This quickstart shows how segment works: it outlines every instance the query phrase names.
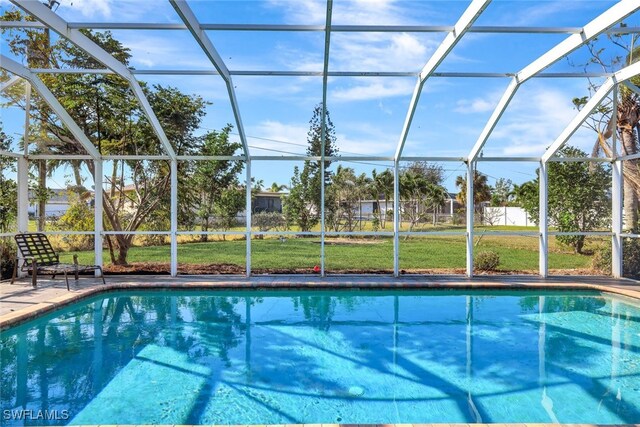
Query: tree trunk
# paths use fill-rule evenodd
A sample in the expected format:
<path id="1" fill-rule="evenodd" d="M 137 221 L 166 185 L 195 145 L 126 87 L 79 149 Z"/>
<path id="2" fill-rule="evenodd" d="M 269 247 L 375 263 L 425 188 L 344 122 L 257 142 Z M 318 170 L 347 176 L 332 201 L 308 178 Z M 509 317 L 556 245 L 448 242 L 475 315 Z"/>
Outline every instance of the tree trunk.
<path id="1" fill-rule="evenodd" d="M 38 178 L 38 183 L 41 193 L 38 199 L 38 231 L 42 232 L 45 230 L 46 210 L 46 206 L 47 202 L 46 197 L 44 197 L 46 191 L 47 177 L 47 165 L 46 160 L 40 160 L 38 170 L 39 177 Z"/>
<path id="2" fill-rule="evenodd" d="M 130 246 L 126 244 L 122 245 L 120 240 L 119 242 L 118 255 L 117 261 L 113 264 L 118 265 L 128 265 L 127 258 L 129 247 Z"/>
<path id="3" fill-rule="evenodd" d="M 105 238 L 106 239 L 109 250 L 109 252 L 111 263 L 115 265 L 116 264 L 116 260 L 113 245 L 110 235 L 106 235 Z"/>
<path id="4" fill-rule="evenodd" d="M 81 162 L 79 161 L 72 161 L 71 164 L 73 171 L 75 183 L 78 189 L 78 195 L 81 196 L 81 191 L 80 189 L 83 183 L 81 175 Z"/>
<path id="5" fill-rule="evenodd" d="M 575 251 L 575 253 L 580 254 L 582 254 L 585 241 L 585 236 L 578 236 L 578 238 L 576 242 L 574 247 Z"/>
<path id="6" fill-rule="evenodd" d="M 115 265 L 121 265 L 125 266 L 128 265 L 127 258 L 129 248 L 130 249 L 133 237 L 132 235 L 127 236 L 123 235 L 116 235 L 116 239 L 118 244 L 118 257 L 116 260 Z"/>
<path id="7" fill-rule="evenodd" d="M 625 177 L 623 185 L 623 231 L 636 231 L 638 224 L 638 195 L 632 182 L 627 178 L 628 174 L 625 174 Z M 623 128 L 620 133 L 621 141 L 625 155 L 635 154 L 637 151 L 635 143 L 635 137 L 633 129 Z M 633 168 L 633 169 L 637 170 L 637 165 L 632 161 L 626 161 L 623 165 L 623 169 Z"/>

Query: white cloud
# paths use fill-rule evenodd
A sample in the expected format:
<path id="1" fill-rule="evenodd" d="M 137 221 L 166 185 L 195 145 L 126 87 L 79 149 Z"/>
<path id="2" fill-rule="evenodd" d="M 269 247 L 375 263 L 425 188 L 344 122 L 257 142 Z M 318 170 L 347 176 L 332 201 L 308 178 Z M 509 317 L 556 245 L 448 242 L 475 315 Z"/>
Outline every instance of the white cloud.
<path id="1" fill-rule="evenodd" d="M 79 11 L 83 17 L 87 17 L 87 18 L 99 16 L 107 18 L 112 17 L 112 10 L 113 0 L 69 0 L 61 2 L 61 8 L 73 9 Z"/>
<path id="2" fill-rule="evenodd" d="M 361 83 L 353 84 L 347 87 L 341 87 L 331 90 L 329 97 L 331 101 L 339 102 L 360 101 L 374 100 L 379 99 L 400 96 L 406 96 L 411 94 L 415 86 L 414 79 L 407 79 L 373 78 L 368 78 L 364 81 L 360 80 Z"/>
<path id="3" fill-rule="evenodd" d="M 333 4 L 332 19 L 333 24 L 348 22 L 355 25 L 361 25 L 375 23 L 389 25 L 408 25 L 417 24 L 415 18 L 415 5 L 411 4 L 407 7 L 397 0 L 342 0 Z M 283 13 L 287 22 L 298 24 L 324 24 L 326 19 L 326 0 L 269 0 L 266 4 L 273 9 L 278 9 Z M 426 3 L 421 2 L 421 10 L 427 12 Z"/>
<path id="4" fill-rule="evenodd" d="M 131 62 L 133 66 L 141 66 L 145 68 L 161 67 L 191 69 L 189 68 L 208 69 L 213 69 L 213 67 L 191 36 L 186 34 L 180 35 L 175 34 L 170 38 L 159 33 L 155 34 L 151 34 L 138 31 L 134 34 L 130 34 L 126 32 L 119 32 L 116 37 L 122 42 L 124 46 L 130 49 L 132 57 Z"/>
<path id="5" fill-rule="evenodd" d="M 277 121 L 267 120 L 261 122 L 256 126 L 247 129 L 247 133 L 252 136 L 265 139 L 249 138 L 250 146 L 266 149 L 285 151 L 301 155 L 306 154 L 307 138 L 309 127 L 308 123 L 285 123 Z M 368 124 L 365 132 L 357 132 L 357 135 L 350 135 L 340 132 L 336 133 L 337 144 L 340 152 L 345 155 L 355 154 L 370 155 L 382 155 L 386 154 L 395 147 L 397 136 L 388 135 Z M 284 153 L 272 152 L 273 156 Z M 290 144 L 278 143 L 280 141 Z M 300 145 L 290 145 L 291 143 Z"/>
<path id="6" fill-rule="evenodd" d="M 495 104 L 483 98 L 475 98 L 473 99 L 462 99 L 457 101 L 455 110 L 453 111 L 465 114 L 484 112 L 490 111 L 494 109 Z"/>
<path id="7" fill-rule="evenodd" d="M 571 89 L 563 90 L 546 86 L 539 83 L 521 89 L 491 136 L 487 145 L 493 149 L 499 144 L 504 155 L 541 155 L 550 144 L 554 141 L 564 128 L 577 113 L 572 104 L 571 100 L 577 91 Z M 587 142 L 582 135 L 578 134 L 571 141 L 572 145 L 584 146 Z"/>

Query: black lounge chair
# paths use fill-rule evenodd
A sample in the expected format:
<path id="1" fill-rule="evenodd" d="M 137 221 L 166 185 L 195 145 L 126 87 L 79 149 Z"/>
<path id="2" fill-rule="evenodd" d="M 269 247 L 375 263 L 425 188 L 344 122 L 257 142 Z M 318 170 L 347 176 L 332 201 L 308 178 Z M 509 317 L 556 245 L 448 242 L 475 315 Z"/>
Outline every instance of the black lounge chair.
<path id="1" fill-rule="evenodd" d="M 77 255 L 73 255 L 73 264 L 60 263 L 59 256 L 54 250 L 45 234 L 41 233 L 24 233 L 15 235 L 15 240 L 24 260 L 20 270 L 26 272 L 31 272 L 32 276 L 32 287 L 37 288 L 37 274 L 51 274 L 53 280 L 57 274 L 63 274 L 66 282 L 67 290 L 69 290 L 68 274 L 73 272 L 76 282 L 79 278 L 79 273 L 99 270 L 103 283 L 106 283 L 104 277 L 103 272 L 101 267 L 96 265 L 79 265 L 77 261 Z M 18 261 L 16 261 L 11 282 L 13 284 L 17 275 L 18 265 Z"/>

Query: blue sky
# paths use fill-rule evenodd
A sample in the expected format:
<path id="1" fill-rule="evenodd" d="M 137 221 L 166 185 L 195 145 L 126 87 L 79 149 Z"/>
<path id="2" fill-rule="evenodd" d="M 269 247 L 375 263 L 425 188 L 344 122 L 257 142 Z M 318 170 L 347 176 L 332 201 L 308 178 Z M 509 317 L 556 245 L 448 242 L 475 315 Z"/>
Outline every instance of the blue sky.
<path id="1" fill-rule="evenodd" d="M 408 156 L 467 156 L 509 81 L 505 79 L 432 78 L 425 85 L 404 152 Z M 328 86 L 328 107 L 335 125 L 340 153 L 347 155 L 357 154 L 389 156 L 394 154 L 415 83 L 415 77 L 331 77 Z M 304 154 L 311 110 L 322 98 L 321 77 L 235 77 L 234 82 L 245 128 L 254 155 Z M 570 99 L 588 94 L 586 79 L 532 79 L 520 89 L 483 150 L 486 156 L 540 156 L 576 113 Z M 324 36 L 323 32 L 241 32 L 207 31 L 230 70 L 322 70 Z M 445 33 L 333 33 L 331 41 L 330 71 L 419 71 L 444 37 Z M 436 71 L 475 72 L 516 72 L 559 42 L 568 35 L 479 34 L 466 35 Z M 466 1 L 374 0 L 334 0 L 333 24 L 394 25 L 453 25 L 468 5 Z M 201 23 L 324 24 L 325 2 L 313 0 L 192 1 L 190 5 Z M 613 5 L 614 1 L 493 1 L 475 25 L 552 26 L 582 26 Z M 138 69 L 213 69 L 188 31 L 122 31 L 112 31 L 132 52 L 131 65 Z M 56 12 L 68 21 L 181 23 L 169 2 L 156 0 L 64 0 Z M 212 102 L 201 130 L 216 129 L 234 121 L 224 84 L 219 76 L 138 76 L 147 82 L 175 86 L 185 92 L 198 94 Z M 536 164 L 492 164 L 478 166 L 492 178 L 505 177 L 519 183 L 534 177 Z M 294 163 L 259 163 L 253 166 L 254 175 L 268 184 L 288 182 Z M 20 132 L 23 120 L 20 112 L 6 110 L 2 112 L 4 125 L 10 133 Z M 575 134 L 571 143 L 589 151 L 594 139 L 593 133 L 585 128 Z M 445 164 L 448 190 L 454 190 L 453 179 L 464 170 L 460 163 Z M 565 60 L 561 60 L 547 71 L 582 71 Z M 589 57 L 585 48 L 572 53 L 569 59 L 578 65 Z M 384 168 L 385 162 L 371 162 L 377 165 L 348 164 L 360 171 Z M 626 22 L 631 26 L 640 26 L 640 14 L 634 14 Z M 0 7 L 8 8 L 8 2 L 1 0 Z"/>

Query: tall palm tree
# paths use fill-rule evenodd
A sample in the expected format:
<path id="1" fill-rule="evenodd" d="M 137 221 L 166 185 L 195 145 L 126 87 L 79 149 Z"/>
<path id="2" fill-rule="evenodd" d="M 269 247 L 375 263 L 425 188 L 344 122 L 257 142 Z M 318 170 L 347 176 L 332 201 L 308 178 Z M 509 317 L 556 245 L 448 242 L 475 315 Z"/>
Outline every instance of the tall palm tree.
<path id="1" fill-rule="evenodd" d="M 270 192 L 277 193 L 282 191 L 288 187 L 285 185 L 280 185 L 275 182 L 273 182 L 267 191 Z"/>
<path id="2" fill-rule="evenodd" d="M 597 157 L 601 154 L 611 157 L 630 155 L 638 153 L 640 149 L 639 145 L 640 129 L 640 96 L 625 87 L 621 86 L 618 92 L 617 107 L 617 114 L 614 120 L 613 114 L 605 113 L 603 119 L 594 119 L 595 123 L 590 125 L 598 134 L 592 153 L 593 157 Z M 624 209 L 623 216 L 623 227 L 625 231 L 637 231 L 639 226 L 638 222 L 640 190 L 640 163 L 637 159 L 624 162 L 623 169 L 623 205 Z M 640 60 L 640 47 L 633 47 L 635 39 L 633 37 L 624 64 L 628 66 Z M 615 130 L 620 141 L 618 153 L 613 153 L 612 138 Z M 630 79 L 636 85 L 640 84 L 640 77 Z M 614 121 L 617 125 L 614 131 Z M 597 57 L 597 51 L 593 54 Z"/>
<path id="3" fill-rule="evenodd" d="M 491 200 L 491 189 L 487 181 L 487 176 L 474 169 L 473 185 L 474 193 L 473 197 L 474 199 L 474 206 L 478 206 L 482 202 Z M 466 175 L 461 175 L 456 178 L 455 184 L 460 190 L 456 197 L 459 202 L 464 205 L 466 204 L 467 196 L 466 192 L 467 190 L 467 179 Z"/>
<path id="4" fill-rule="evenodd" d="M 381 227 L 384 231 L 386 219 L 386 212 L 388 209 L 388 204 L 394 191 L 394 177 L 393 173 L 389 168 L 379 174 L 373 169 L 372 174 L 373 184 L 374 188 L 375 198 L 378 202 L 380 223 Z M 384 201 L 384 213 L 382 209 L 381 195 Z"/>

